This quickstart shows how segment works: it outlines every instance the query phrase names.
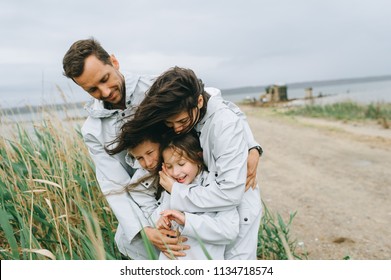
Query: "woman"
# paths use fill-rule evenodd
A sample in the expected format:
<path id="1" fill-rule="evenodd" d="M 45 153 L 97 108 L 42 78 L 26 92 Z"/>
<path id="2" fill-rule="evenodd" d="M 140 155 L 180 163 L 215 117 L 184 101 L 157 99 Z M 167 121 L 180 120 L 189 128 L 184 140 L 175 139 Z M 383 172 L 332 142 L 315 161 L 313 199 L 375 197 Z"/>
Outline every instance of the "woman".
<path id="1" fill-rule="evenodd" d="M 226 247 L 225 254 L 225 259 L 256 259 L 258 233 L 261 217 L 261 204 L 259 186 L 245 190 L 247 174 L 247 160 L 253 139 L 252 134 L 249 134 L 248 124 L 243 121 L 223 100 L 219 90 L 212 88 L 205 88 L 191 69 L 175 67 L 160 75 L 151 87 L 142 103 L 138 107 L 133 120 L 125 123 L 118 138 L 118 149 L 123 148 L 123 143 L 126 136 L 142 131 L 157 124 L 164 123 L 177 134 L 187 133 L 193 128 L 197 131 L 203 151 L 204 161 L 209 171 L 215 176 L 207 189 L 202 186 L 187 188 L 181 188 L 178 183 L 173 181 L 165 172 L 161 172 L 160 184 L 171 194 L 171 207 L 182 211 L 186 210 L 192 212 L 217 212 L 229 209 L 233 205 L 238 207 L 240 222 L 239 235 L 233 243 Z"/>

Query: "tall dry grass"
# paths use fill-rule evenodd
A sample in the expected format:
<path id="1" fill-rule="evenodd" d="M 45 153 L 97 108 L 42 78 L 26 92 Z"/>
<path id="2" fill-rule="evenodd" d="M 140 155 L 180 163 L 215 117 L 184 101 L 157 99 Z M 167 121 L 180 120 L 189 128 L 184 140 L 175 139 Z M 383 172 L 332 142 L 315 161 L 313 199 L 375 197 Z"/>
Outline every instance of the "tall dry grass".
<path id="1" fill-rule="evenodd" d="M 19 125 L 13 123 L 0 121 L 1 132 L 0 143 L 0 259 L 10 260 L 15 259 L 31 260 L 48 259 L 86 260 L 91 259 L 122 259 L 121 255 L 115 246 L 114 237 L 117 222 L 97 184 L 93 165 L 80 133 L 80 126 L 72 122 L 65 121 L 54 113 L 45 113 L 45 119 L 38 122 Z M 300 258 L 294 254 L 295 242 L 291 241 L 288 228 L 291 220 L 286 224 L 279 216 L 277 223 L 270 211 L 266 211 L 261 226 L 258 249 L 259 257 L 263 259 L 281 259 Z M 149 242 L 145 240 L 146 247 L 151 246 Z M 157 257 L 150 254 L 151 259 Z"/>

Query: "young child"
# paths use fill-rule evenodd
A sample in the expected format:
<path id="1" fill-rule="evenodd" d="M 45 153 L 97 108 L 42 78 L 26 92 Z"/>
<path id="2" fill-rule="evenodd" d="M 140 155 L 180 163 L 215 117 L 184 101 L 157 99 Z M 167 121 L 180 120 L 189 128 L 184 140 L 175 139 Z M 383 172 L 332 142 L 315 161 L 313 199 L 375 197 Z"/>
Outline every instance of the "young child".
<path id="1" fill-rule="evenodd" d="M 186 251 L 186 256 L 182 257 L 177 257 L 177 259 L 224 259 L 224 252 L 226 246 L 234 241 L 239 232 L 239 215 L 236 207 L 233 206 L 224 211 L 216 212 L 201 212 L 195 213 L 185 212 L 181 212 L 171 208 L 170 203 L 171 198 L 169 193 L 164 190 L 158 202 L 158 206 L 151 216 L 155 220 L 157 228 L 172 229 L 177 227 L 181 235 L 186 236 L 189 240 L 185 243 L 190 245 L 190 249 Z M 195 133 L 187 133 L 172 138 L 169 142 L 161 144 L 161 149 L 162 171 L 175 182 L 186 188 L 192 188 L 193 186 L 201 184 L 207 188 L 208 186 L 208 180 L 214 180 L 208 176 L 215 176 L 207 172 L 203 162 L 202 151 L 198 137 Z M 167 255 L 160 254 L 160 259 L 167 259 Z"/>
<path id="2" fill-rule="evenodd" d="M 131 179 L 130 183 L 124 191 L 128 192 L 129 197 L 141 212 L 142 217 L 138 217 L 133 223 L 140 223 L 144 219 L 148 223 L 143 223 L 142 226 L 149 239 L 156 247 L 156 254 L 170 250 L 171 254 L 177 256 L 186 256 L 185 252 L 189 247 L 185 242 L 187 238 L 176 235 L 175 231 L 163 229 L 157 230 L 154 226 L 156 221 L 150 219 L 151 215 L 158 206 L 157 201 L 163 188 L 159 188 L 157 172 L 156 169 L 159 162 L 160 143 L 162 140 L 162 132 L 158 129 L 152 129 L 139 134 L 134 134 L 129 137 L 127 143 L 128 156 L 126 156 L 126 163 L 136 170 Z M 119 225 L 115 238 L 117 246 L 121 253 L 133 259 L 147 259 L 150 257 L 145 248 L 144 242 L 140 232 L 130 239 L 125 234 Z M 129 213 L 121 213 L 129 216 Z"/>
<path id="3" fill-rule="evenodd" d="M 199 213 L 181 212 L 170 208 L 170 194 L 160 186 L 156 186 L 153 174 L 157 175 L 156 171 L 145 169 L 147 165 L 146 156 L 149 151 L 154 151 L 156 147 L 156 142 L 153 149 L 147 149 L 152 141 L 146 141 L 128 150 L 129 154 L 134 156 L 144 168 L 137 171 L 133 178 L 139 178 L 138 182 L 133 182 L 129 189 L 133 198 L 143 211 L 146 218 L 159 229 L 177 229 L 182 236 L 186 236 L 188 240 L 185 244 L 190 246 L 185 256 L 174 256 L 169 249 L 160 253 L 160 259 L 217 259 L 224 259 L 225 246 L 234 241 L 239 231 L 239 215 L 235 206 L 224 211 L 218 212 Z M 207 182 L 210 175 L 205 169 L 202 158 L 202 151 L 197 135 L 189 133 L 178 136 L 160 144 L 161 163 L 157 166 L 162 166 L 164 172 L 174 181 L 179 183 L 183 188 L 191 188 L 193 184 L 198 184 L 202 182 Z M 154 166 L 157 162 L 156 157 L 151 161 L 150 167 Z M 156 200 L 156 195 L 162 190 L 160 199 Z M 140 154 L 145 155 L 140 158 Z M 142 194 L 148 193 L 148 196 Z M 175 228 L 176 224 L 180 225 Z"/>

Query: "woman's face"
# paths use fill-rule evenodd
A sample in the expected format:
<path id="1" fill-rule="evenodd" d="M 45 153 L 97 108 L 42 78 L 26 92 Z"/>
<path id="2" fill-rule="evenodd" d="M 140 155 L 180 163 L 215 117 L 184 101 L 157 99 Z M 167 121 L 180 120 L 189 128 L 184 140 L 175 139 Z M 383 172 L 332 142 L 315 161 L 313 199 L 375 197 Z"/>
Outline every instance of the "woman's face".
<path id="1" fill-rule="evenodd" d="M 173 129 L 176 134 L 180 134 L 186 132 L 188 132 L 199 120 L 200 109 L 203 107 L 204 101 L 202 95 L 199 95 L 198 100 L 197 106 L 192 109 L 192 115 L 189 114 L 189 111 L 184 111 L 165 120 L 165 124 L 169 127 Z"/>
<path id="2" fill-rule="evenodd" d="M 189 113 L 187 111 L 183 111 L 183 112 L 166 119 L 165 124 L 169 127 L 173 129 L 176 134 L 180 134 L 188 130 L 188 128 L 193 126 L 196 120 L 193 120 Z M 193 108 L 193 118 L 197 116 L 197 108 Z"/>
<path id="3" fill-rule="evenodd" d="M 199 172 L 199 168 L 197 164 L 191 161 L 176 151 L 172 148 L 167 148 L 162 153 L 164 164 L 168 174 L 178 182 L 184 184 L 190 184 L 195 178 Z"/>
<path id="4" fill-rule="evenodd" d="M 143 168 L 149 171 L 150 171 L 154 170 L 157 166 L 159 159 L 159 150 L 160 146 L 159 143 L 155 143 L 150 141 L 151 140 L 146 140 L 134 148 L 133 149 L 129 149 L 129 153 L 137 160 Z"/>

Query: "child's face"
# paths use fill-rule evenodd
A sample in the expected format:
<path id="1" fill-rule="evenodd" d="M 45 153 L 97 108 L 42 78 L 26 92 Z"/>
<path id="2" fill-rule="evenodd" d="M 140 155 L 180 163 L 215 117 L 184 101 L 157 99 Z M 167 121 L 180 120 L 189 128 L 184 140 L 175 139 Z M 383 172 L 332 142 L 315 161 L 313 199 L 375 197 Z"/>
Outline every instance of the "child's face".
<path id="1" fill-rule="evenodd" d="M 134 148 L 129 150 L 128 152 L 138 161 L 143 168 L 149 171 L 151 171 L 157 166 L 159 159 L 159 149 L 160 145 L 157 143 L 152 142 L 149 140 L 145 141 Z"/>
<path id="2" fill-rule="evenodd" d="M 168 148 L 163 151 L 162 157 L 163 155 L 164 164 L 169 175 L 174 178 L 178 182 L 184 184 L 190 184 L 194 180 L 198 173 L 199 169 L 198 165 L 180 154 L 171 148 Z"/>

